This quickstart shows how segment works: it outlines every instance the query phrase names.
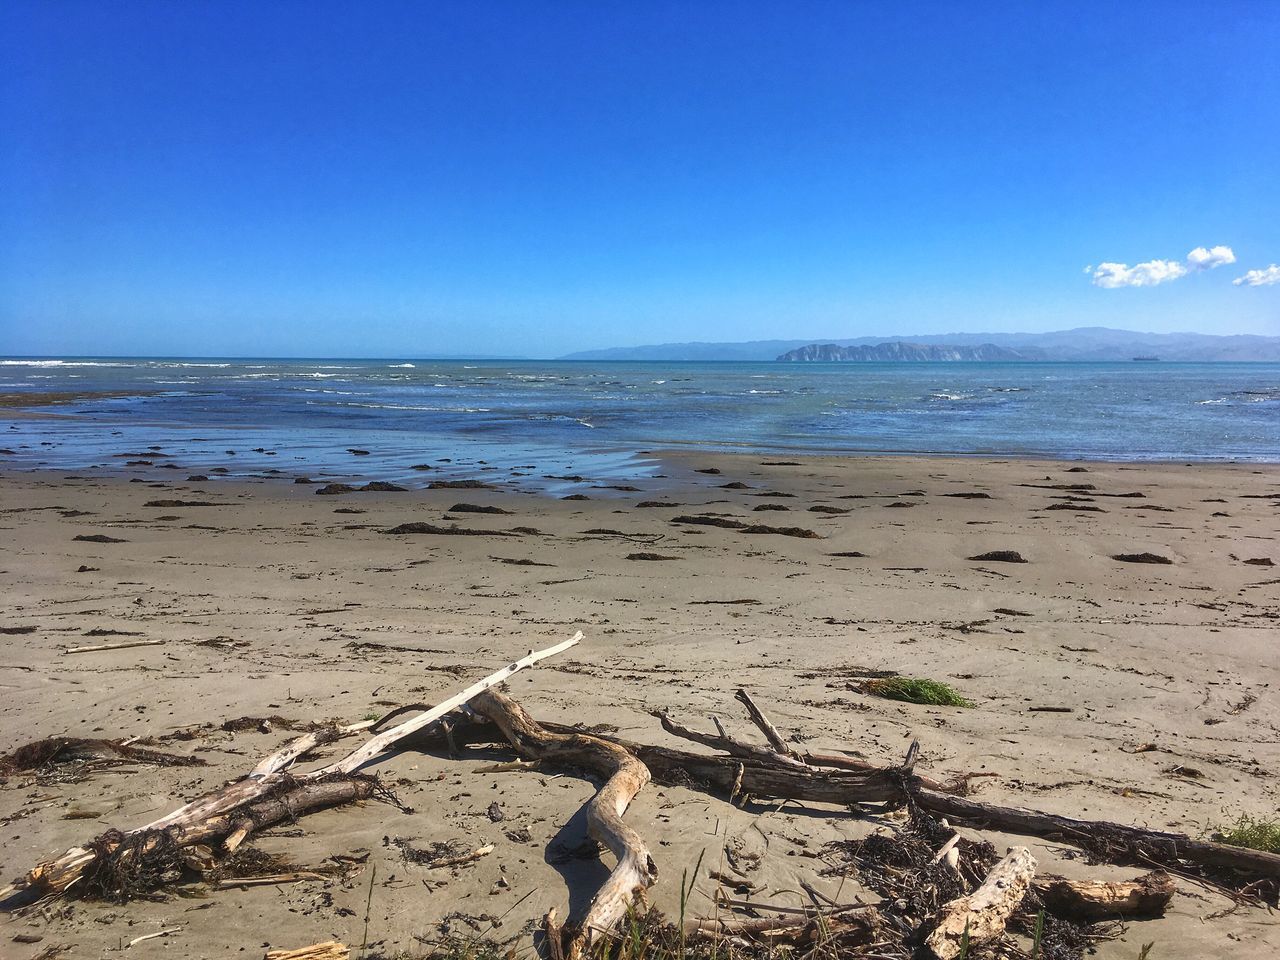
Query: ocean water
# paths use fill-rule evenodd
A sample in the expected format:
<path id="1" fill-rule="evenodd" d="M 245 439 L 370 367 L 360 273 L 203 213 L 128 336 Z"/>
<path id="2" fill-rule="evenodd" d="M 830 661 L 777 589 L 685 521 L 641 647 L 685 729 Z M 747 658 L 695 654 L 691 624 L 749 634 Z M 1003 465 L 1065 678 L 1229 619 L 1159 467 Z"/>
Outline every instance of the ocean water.
<path id="1" fill-rule="evenodd" d="M 114 455 L 157 447 L 192 471 L 223 465 L 238 475 L 267 471 L 330 476 L 423 477 L 409 468 L 424 461 L 448 472 L 500 467 L 540 477 L 568 470 L 600 477 L 639 476 L 655 467 L 640 451 L 685 447 L 776 454 L 811 452 L 971 454 L 1075 459 L 1280 462 L 1280 364 L 1082 363 L 926 363 L 842 364 L 360 360 L 197 360 L 115 359 L 0 360 L 0 393 L 115 391 L 127 396 L 94 398 L 41 408 L 39 418 L 0 412 L 5 462 L 34 467 L 118 469 L 125 462 Z"/>

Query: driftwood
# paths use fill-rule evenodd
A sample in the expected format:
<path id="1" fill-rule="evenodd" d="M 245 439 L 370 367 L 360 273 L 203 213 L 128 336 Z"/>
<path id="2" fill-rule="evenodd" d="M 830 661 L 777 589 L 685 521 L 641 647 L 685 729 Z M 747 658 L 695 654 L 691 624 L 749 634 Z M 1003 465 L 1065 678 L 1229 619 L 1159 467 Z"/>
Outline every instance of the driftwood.
<path id="1" fill-rule="evenodd" d="M 265 960 L 349 960 L 350 951 L 347 946 L 337 941 L 328 941 L 292 950 L 270 950 L 265 955 Z"/>
<path id="2" fill-rule="evenodd" d="M 1172 866 L 1184 864 L 1233 870 L 1259 878 L 1280 879 L 1280 854 L 1191 838 L 1182 834 L 1170 833 L 1103 821 L 1087 821 L 1044 812 L 980 802 L 919 787 L 911 787 L 911 798 L 920 808 L 934 815 L 975 825 L 982 825 L 1006 832 L 1063 841 L 1086 849 L 1114 862 L 1133 862 Z"/>
<path id="3" fill-rule="evenodd" d="M 549 732 L 532 719 L 519 704 L 493 689 L 474 699 L 471 709 L 492 721 L 523 757 L 584 767 L 608 779 L 585 808 L 590 835 L 613 851 L 618 863 L 594 897 L 568 948 L 569 958 L 581 957 L 602 933 L 610 932 L 634 904 L 657 879 L 657 867 L 642 838 L 621 819 L 633 798 L 650 780 L 649 770 L 634 754 L 620 746 L 580 732 L 566 734 Z"/>
<path id="4" fill-rule="evenodd" d="M 716 734 L 704 733 L 684 726 L 671 719 L 664 711 L 653 711 L 653 715 L 658 718 L 664 730 L 674 736 L 720 750 L 734 757 L 754 760 L 766 764 L 775 764 L 820 776 L 830 774 L 835 770 L 883 773 L 889 768 L 868 761 L 837 755 L 809 753 L 781 753 L 732 737 L 725 733 L 717 718 L 713 717 L 720 732 Z M 975 776 L 987 776 L 991 774 L 966 774 L 945 782 L 913 773 L 912 779 L 926 788 L 949 793 L 964 793 L 968 788 L 968 780 Z M 743 788 L 744 793 L 758 792 Z M 859 802 L 851 800 L 835 802 Z"/>
<path id="5" fill-rule="evenodd" d="M 1079 921 L 1090 922 L 1127 917 L 1149 917 L 1163 915 L 1175 891 L 1174 882 L 1170 876 L 1162 871 L 1154 871 L 1130 881 L 1116 882 L 1094 881 L 1072 881 L 1057 877 L 1043 877 L 1033 881 L 1033 888 L 1049 911 L 1058 916 Z"/>
<path id="6" fill-rule="evenodd" d="M 91 645 L 67 648 L 62 651 L 64 655 L 98 652 L 103 652 L 147 646 L 163 645 L 166 641 L 161 639 L 127 641 L 97 645 Z"/>
<path id="7" fill-rule="evenodd" d="M 693 787 L 728 799 L 737 783 L 739 792 L 760 797 L 846 805 L 860 803 L 912 803 L 927 813 L 956 822 L 987 826 L 1007 832 L 1071 843 L 1116 863 L 1225 868 L 1256 878 L 1280 879 L 1280 855 L 1158 831 L 1102 821 L 1087 821 L 1050 813 L 978 801 L 928 787 L 920 776 L 892 766 L 853 770 L 809 768 L 778 760 L 776 754 L 755 748 L 757 756 L 712 756 L 631 741 L 598 732 L 597 737 L 628 749 L 648 767 L 656 783 Z M 494 743 L 494 731 L 476 725 L 475 718 L 460 717 L 452 733 L 457 742 Z M 547 722 L 541 725 L 550 732 L 569 734 L 584 732 L 576 726 Z M 432 733 L 433 742 L 441 745 L 443 739 Z M 699 742 L 711 735 L 699 734 Z"/>
<path id="8" fill-rule="evenodd" d="M 124 842 L 144 838 L 139 845 L 146 848 L 151 837 L 159 845 L 162 834 L 176 838 L 180 846 L 221 835 L 213 831 L 226 825 L 225 834 L 242 826 L 245 817 L 240 808 L 253 809 L 252 805 L 290 787 L 319 787 L 327 782 L 349 784 L 362 782 L 349 774 L 406 738 L 460 707 L 479 694 L 525 668 L 576 645 L 583 637 L 579 631 L 571 639 L 541 651 L 534 651 L 418 716 L 372 738 L 341 760 L 296 778 L 286 771 L 295 760 L 317 746 L 370 727 L 369 722 L 307 733 L 259 762 L 249 776 L 188 803 L 169 814 L 136 829 L 114 835 L 115 842 L 92 842 L 69 850 L 58 858 L 37 864 L 24 877 L 0 891 L 0 902 L 20 891 L 38 896 L 59 895 L 77 882 L 92 865 L 113 854 Z M 258 822 L 252 813 L 248 819 Z"/>
<path id="9" fill-rule="evenodd" d="M 31 742 L 0 758 L 0 777 L 21 772 L 37 771 L 59 764 L 73 762 L 103 763 L 107 764 L 133 762 L 170 766 L 193 765 L 204 765 L 206 761 L 197 757 L 179 755 L 136 747 L 122 741 L 71 737 L 54 737 Z"/>
<path id="10" fill-rule="evenodd" d="M 756 705 L 745 689 L 738 689 L 735 694 L 735 698 L 744 705 L 752 721 L 762 732 L 775 753 L 785 756 L 794 756 L 792 749 L 788 746 L 776 728 Z"/>
<path id="11" fill-rule="evenodd" d="M 950 902 L 943 907 L 936 925 L 925 941 L 924 948 L 935 960 L 955 960 L 971 945 L 977 945 L 992 941 L 1003 935 L 1008 920 L 1021 902 L 1029 887 L 1036 867 L 1036 860 L 1026 847 L 1016 847 L 990 870 L 985 880 L 973 893 Z"/>
<path id="12" fill-rule="evenodd" d="M 772 945 L 802 946 L 826 941 L 839 940 L 850 945 L 871 943 L 881 927 L 881 918 L 876 906 L 855 906 L 834 911 L 788 914 L 776 917 L 754 918 L 721 917 L 692 919 L 685 922 L 683 931 L 687 937 L 697 940 L 720 940 L 731 938 Z M 751 904 L 755 909 L 768 908 L 758 904 Z"/>

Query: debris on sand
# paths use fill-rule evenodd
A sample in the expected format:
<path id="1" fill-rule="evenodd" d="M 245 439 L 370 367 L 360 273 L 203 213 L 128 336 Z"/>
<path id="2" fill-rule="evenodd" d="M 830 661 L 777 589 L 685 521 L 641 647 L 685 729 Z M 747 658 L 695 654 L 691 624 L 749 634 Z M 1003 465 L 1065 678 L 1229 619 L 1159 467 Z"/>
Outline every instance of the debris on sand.
<path id="1" fill-rule="evenodd" d="M 971 561 L 1017 563 L 1024 563 L 1028 562 L 1019 552 L 1010 550 L 998 550 L 984 553 L 966 558 Z"/>
<path id="2" fill-rule="evenodd" d="M 666 501 L 647 500 L 636 503 L 636 508 L 669 508 L 681 506 L 679 503 Z"/>
<path id="3" fill-rule="evenodd" d="M 577 493 L 579 494 L 572 494 L 561 497 L 561 500 L 570 501 L 587 501 L 591 499 L 588 495 Z"/>
<path id="4" fill-rule="evenodd" d="M 449 480 L 433 481 L 428 484 L 428 489 L 495 489 L 492 485 L 479 480 L 471 479 L 465 479 L 463 480 Z"/>
<path id="5" fill-rule="evenodd" d="M 843 558 L 864 558 L 868 555 L 858 551 L 840 551 L 829 553 L 827 556 Z"/>
<path id="6" fill-rule="evenodd" d="M 514 512 L 497 506 L 491 505 L 481 505 L 466 503 L 458 503 L 450 507 L 448 512 L 476 513 L 481 514 L 511 515 Z"/>
<path id="7" fill-rule="evenodd" d="M 351 485 L 343 483 L 331 483 L 320 488 L 315 491 L 316 495 L 337 495 L 356 492 L 357 488 Z"/>
<path id="8" fill-rule="evenodd" d="M 22 635 L 34 633 L 38 628 L 31 625 L 22 625 L 24 626 L 4 627 L 0 627 L 0 635 Z"/>
<path id="9" fill-rule="evenodd" d="M 990 494 L 983 492 L 971 491 L 969 492 L 959 492 L 942 494 L 942 496 L 952 498 L 975 499 L 993 499 Z"/>
<path id="10" fill-rule="evenodd" d="M 219 506 L 224 505 L 213 502 L 196 500 L 164 499 L 147 501 L 144 505 L 146 507 L 169 508 L 198 507 L 206 507 Z"/>
<path id="11" fill-rule="evenodd" d="M 680 559 L 679 557 L 649 552 L 638 552 L 629 554 L 624 559 L 631 561 L 663 561 Z"/>
<path id="12" fill-rule="evenodd" d="M 808 512 L 831 515 L 843 515 L 851 512 L 851 508 L 842 508 L 826 505 L 813 505 L 808 508 Z"/>
<path id="13" fill-rule="evenodd" d="M 113 537 L 102 534 L 94 534 L 92 535 L 78 535 L 73 537 L 73 541 L 100 543 L 124 543 L 128 540 Z"/>
<path id="14" fill-rule="evenodd" d="M 1061 511 L 1084 512 L 1103 513 L 1108 512 L 1101 508 L 1096 506 L 1085 504 L 1069 502 L 1057 502 L 1042 508 L 1047 511 Z"/>
<path id="15" fill-rule="evenodd" d="M 1149 564 L 1171 565 L 1173 561 L 1164 556 L 1149 552 L 1143 552 L 1141 553 L 1112 555 L 1111 559 L 1122 562 Z"/>
<path id="16" fill-rule="evenodd" d="M 732 481 L 720 485 L 720 489 L 731 489 L 736 490 L 751 489 L 751 485 L 748 484 L 741 481 Z"/>
<path id="17" fill-rule="evenodd" d="M 672 518 L 671 523 L 713 526 L 728 529 L 743 529 L 748 525 L 742 521 L 723 517 L 713 516 L 680 515 Z"/>
<path id="18" fill-rule="evenodd" d="M 759 524 L 748 524 L 740 520 L 718 516 L 690 515 L 682 515 L 672 518 L 671 522 L 676 523 L 712 526 L 737 530 L 749 534 L 768 534 L 789 536 L 810 539 L 821 539 L 821 535 L 814 531 L 798 527 L 776 527 Z"/>
<path id="19" fill-rule="evenodd" d="M 177 755 L 135 747 L 116 740 L 63 737 L 56 737 L 31 742 L 0 758 L 0 779 L 17 773 L 34 772 L 47 772 L 56 767 L 72 763 L 90 763 L 105 765 L 135 762 L 169 766 L 184 766 L 203 765 L 207 762 L 200 758 Z"/>
<path id="20" fill-rule="evenodd" d="M 372 481 L 359 488 L 359 492 L 407 492 L 407 488 L 393 483 L 382 481 Z"/>
<path id="21" fill-rule="evenodd" d="M 744 528 L 742 532 L 750 534 L 780 535 L 808 539 L 821 539 L 822 535 L 810 529 L 798 527 L 777 527 L 758 524 L 754 524 Z"/>
<path id="22" fill-rule="evenodd" d="M 760 504 L 752 508 L 754 512 L 779 511 L 788 511 L 791 509 L 785 505 L 769 503 Z"/>
<path id="23" fill-rule="evenodd" d="M 391 535 L 416 534 L 512 537 L 520 534 L 515 531 L 493 530 L 484 530 L 460 527 L 456 525 L 446 527 L 424 522 L 409 522 L 380 532 Z"/>

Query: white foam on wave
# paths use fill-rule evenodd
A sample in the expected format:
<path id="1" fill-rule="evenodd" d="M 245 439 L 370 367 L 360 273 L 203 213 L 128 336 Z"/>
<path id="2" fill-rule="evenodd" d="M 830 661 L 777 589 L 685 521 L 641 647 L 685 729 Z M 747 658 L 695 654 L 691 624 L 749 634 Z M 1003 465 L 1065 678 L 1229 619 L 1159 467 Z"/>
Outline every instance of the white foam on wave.
<path id="1" fill-rule="evenodd" d="M 51 359 L 29 360 L 5 359 L 0 361 L 0 366 L 26 366 L 40 368 L 73 367 L 133 367 L 135 364 L 101 361 L 78 361 Z"/>
<path id="2" fill-rule="evenodd" d="M 396 364 L 389 365 L 389 368 L 396 369 L 416 369 L 415 364 L 409 363 L 402 363 Z"/>
<path id="3" fill-rule="evenodd" d="M 452 407 L 421 405 L 409 405 L 351 402 L 343 402 L 335 405 L 346 407 L 432 412 L 467 413 L 486 413 L 491 412 L 491 408 Z M 307 401 L 310 405 L 313 401 Z"/>

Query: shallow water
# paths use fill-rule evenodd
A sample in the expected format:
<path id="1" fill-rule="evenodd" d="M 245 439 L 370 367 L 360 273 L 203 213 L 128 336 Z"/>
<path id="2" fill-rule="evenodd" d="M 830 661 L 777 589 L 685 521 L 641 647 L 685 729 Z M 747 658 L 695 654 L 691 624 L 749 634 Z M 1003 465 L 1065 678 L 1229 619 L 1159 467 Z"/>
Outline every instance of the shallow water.
<path id="1" fill-rule="evenodd" d="M 122 463 L 111 455 L 158 445 L 189 469 L 225 465 L 238 474 L 265 470 L 404 477 L 414 463 L 451 460 L 443 469 L 487 466 L 620 477 L 653 472 L 654 462 L 632 457 L 639 451 L 667 447 L 789 452 L 978 454 L 1122 460 L 1246 460 L 1280 463 L 1280 364 L 1072 363 L 924 363 L 842 364 L 352 360 L 184 360 L 116 359 L 0 360 L 0 393 L 60 391 L 125 391 L 133 397 L 92 399 L 44 408 L 42 418 L 10 416 L 0 445 L 14 450 L 17 463 L 77 469 Z M 351 446 L 371 451 L 356 462 Z"/>

